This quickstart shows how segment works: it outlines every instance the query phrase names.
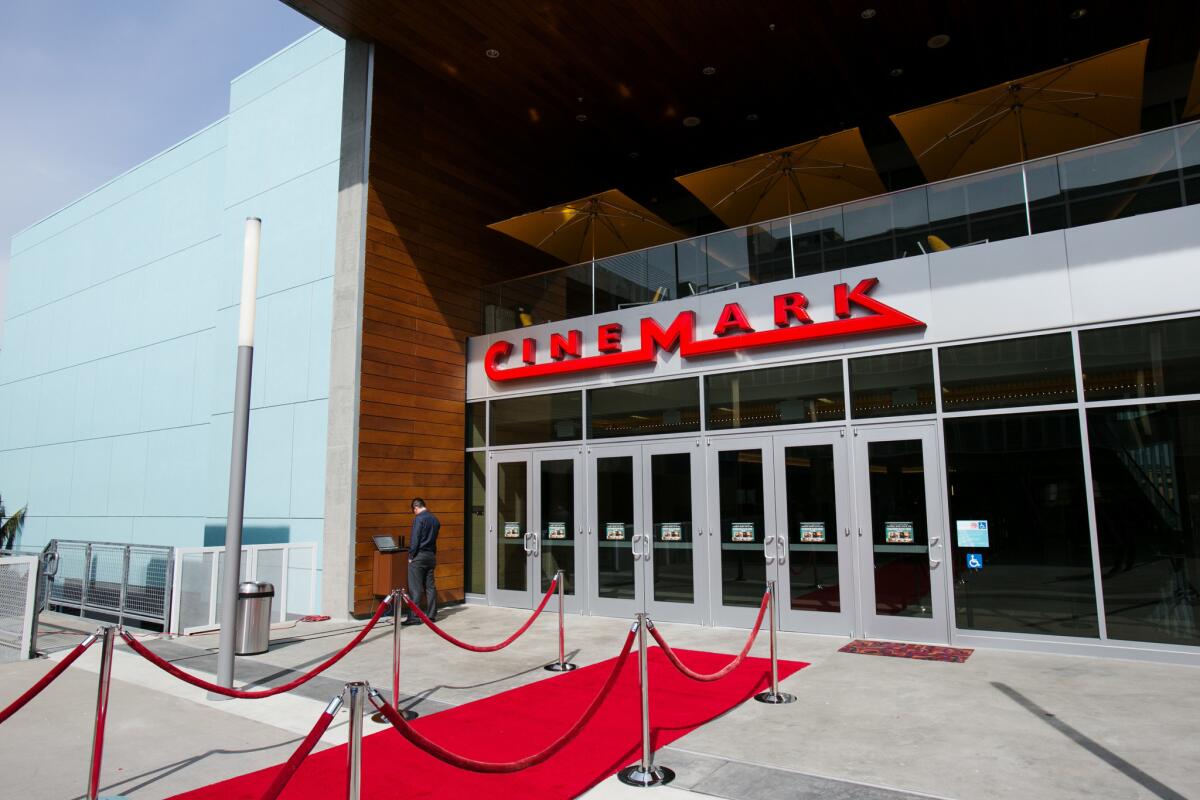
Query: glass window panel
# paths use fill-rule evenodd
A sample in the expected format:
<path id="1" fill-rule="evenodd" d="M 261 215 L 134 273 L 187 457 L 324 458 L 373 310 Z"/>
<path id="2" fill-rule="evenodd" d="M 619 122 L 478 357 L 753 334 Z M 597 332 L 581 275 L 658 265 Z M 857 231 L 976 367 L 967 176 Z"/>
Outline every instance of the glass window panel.
<path id="1" fill-rule="evenodd" d="M 967 177 L 928 186 L 930 232 L 952 247 L 995 241 L 1027 235 L 1021 170 L 1018 166 Z M 933 250 L 927 238 L 922 244 L 925 249 Z"/>
<path id="2" fill-rule="evenodd" d="M 947 419 L 944 423 L 956 620 L 958 628 L 1035 634 L 1098 637 L 1089 528 L 1083 473 L 1079 418 L 1074 410 Z M 966 562 L 969 553 L 982 556 L 982 570 L 968 570 Z M 986 534 L 977 529 L 985 521 Z"/>
<path id="3" fill-rule="evenodd" d="M 1095 223 L 1180 206 L 1182 202 L 1174 132 L 1168 130 L 1135 137 L 1058 156 L 1060 179 L 1067 196 L 1069 225 L 1074 226 Z"/>
<path id="4" fill-rule="evenodd" d="M 653 599 L 660 602 L 692 603 L 694 598 L 692 491 L 691 452 L 651 454 L 651 532 L 653 547 Z"/>
<path id="5" fill-rule="evenodd" d="M 841 360 L 716 375 L 706 377 L 707 428 L 711 430 L 804 423 L 844 419 L 844 391 Z"/>
<path id="6" fill-rule="evenodd" d="M 737 228 L 713 234 L 705 238 L 708 277 L 706 290 L 711 291 L 792 278 L 791 252 L 788 237 L 787 220 Z"/>
<path id="7" fill-rule="evenodd" d="M 873 576 L 876 612 L 880 615 L 932 618 L 931 588 L 928 555 L 928 523 L 926 515 L 925 470 L 922 440 L 868 442 L 868 467 L 872 533 Z"/>
<path id="8" fill-rule="evenodd" d="M 596 262 L 596 312 L 598 313 L 674 299 L 678 290 L 675 263 L 675 250 L 673 244 L 611 257 Z"/>
<path id="9" fill-rule="evenodd" d="M 851 359 L 849 364 L 852 410 L 852 416 L 856 419 L 891 416 L 933 413 L 935 409 L 932 358 L 930 349 Z"/>
<path id="10" fill-rule="evenodd" d="M 927 249 L 926 238 L 929 228 L 928 200 L 925 186 L 915 189 L 843 206 L 846 244 L 846 266 L 856 266 L 916 255 Z"/>
<path id="11" fill-rule="evenodd" d="M 1085 396 L 1087 400 L 1121 399 L 1180 394 L 1200 393 L 1200 317 L 1081 331 L 1079 335 Z"/>
<path id="12" fill-rule="evenodd" d="M 470 448 L 479 447 L 484 447 L 486 443 L 486 403 L 482 402 L 467 403 L 466 412 L 466 447 Z"/>
<path id="13" fill-rule="evenodd" d="M 1182 173 L 1184 181 L 1185 201 L 1188 204 L 1200 203 L 1200 123 L 1176 129 Z"/>
<path id="14" fill-rule="evenodd" d="M 758 448 L 723 451 L 718 454 L 722 604 L 726 606 L 758 607 L 761 602 L 766 576 L 763 546 L 765 530 L 762 450 Z"/>
<path id="15" fill-rule="evenodd" d="M 1061 186 L 1057 160 L 1052 157 L 1033 162 L 1029 162 L 1024 165 L 1029 200 L 1032 231 L 1036 233 L 1062 229 L 1069 226 L 1065 196 Z"/>
<path id="16" fill-rule="evenodd" d="M 508 445 L 555 441 L 569 441 L 581 438 L 581 394 L 577 392 L 549 394 L 496 400 L 491 401 L 490 442 L 492 447 Z"/>
<path id="17" fill-rule="evenodd" d="M 574 595 L 575 585 L 575 459 L 543 460 L 539 465 L 540 495 L 541 591 L 545 593 L 558 570 L 564 571 L 564 594 Z"/>
<path id="18" fill-rule="evenodd" d="M 943 348 L 939 349 L 939 363 L 944 411 L 953 411 L 1072 402 L 1076 399 L 1071 334 L 1063 333 L 1044 336 L 1020 338 Z"/>
<path id="19" fill-rule="evenodd" d="M 696 378 L 675 380 L 588 390 L 589 438 L 602 438 L 700 431 L 699 384 Z"/>
<path id="20" fill-rule="evenodd" d="M 786 447 L 784 456 L 788 550 L 790 559 L 791 608 L 796 610 L 826 612 L 840 612 L 840 595 L 838 561 L 839 532 L 836 515 L 836 491 L 833 447 L 828 445 Z"/>
<path id="21" fill-rule="evenodd" d="M 467 477 L 466 562 L 466 592 L 481 594 L 486 593 L 486 453 L 482 451 L 467 454 L 466 461 Z"/>
<path id="22" fill-rule="evenodd" d="M 485 295 L 485 325 L 493 332 L 513 329 L 592 314 L 591 262 L 530 276 L 514 279 L 489 288 Z"/>
<path id="23" fill-rule="evenodd" d="M 315 613 L 313 591 L 314 561 L 314 551 L 303 549 L 290 549 L 287 555 L 287 576 L 288 576 L 285 618 L 291 620 Z"/>
<path id="24" fill-rule="evenodd" d="M 795 271 L 797 276 L 813 274 L 840 269 L 845 265 L 845 236 L 841 206 L 802 214 L 791 218 L 792 244 L 795 262 Z"/>
<path id="25" fill-rule="evenodd" d="M 1108 638 L 1196 646 L 1200 641 L 1200 402 L 1089 409 L 1088 423 L 1105 614 Z"/>
<path id="26" fill-rule="evenodd" d="M 677 296 L 681 298 L 697 295 L 707 290 L 709 284 L 704 239 L 700 238 L 678 242 L 673 245 L 675 252 L 677 271 Z"/>
<path id="27" fill-rule="evenodd" d="M 496 498 L 497 588 L 501 590 L 523 591 L 528 589 L 528 575 L 526 545 L 526 535 L 528 531 L 528 501 L 527 464 L 522 462 L 498 462 L 496 466 Z"/>
<path id="28" fill-rule="evenodd" d="M 597 593 L 600 598 L 634 599 L 636 594 L 632 540 L 635 533 L 633 471 L 634 459 L 630 456 L 598 457 L 595 462 L 596 473 L 595 477 L 596 485 Z"/>

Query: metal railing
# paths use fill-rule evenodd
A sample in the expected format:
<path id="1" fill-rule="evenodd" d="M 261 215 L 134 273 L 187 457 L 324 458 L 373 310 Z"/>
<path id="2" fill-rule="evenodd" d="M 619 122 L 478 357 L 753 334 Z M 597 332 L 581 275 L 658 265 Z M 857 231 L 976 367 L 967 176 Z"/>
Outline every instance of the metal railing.
<path id="1" fill-rule="evenodd" d="M 1090 224 L 1200 203 L 1200 122 L 1191 122 L 1031 161 L 710 234 L 494 284 L 483 288 L 484 332 L 491 333 L 522 327 L 521 317 L 538 324 L 797 277 Z"/>
<path id="2" fill-rule="evenodd" d="M 281 622 L 315 613 L 317 569 L 315 544 L 309 543 L 249 545 L 242 547 L 240 580 L 266 581 L 275 585 L 276 593 L 272 603 L 271 618 L 273 622 Z M 224 546 L 175 549 L 173 570 L 176 580 L 173 588 L 169 629 L 173 634 L 187 634 L 219 629 L 221 600 L 220 579 L 224 564 Z"/>
<path id="3" fill-rule="evenodd" d="M 83 617 L 114 618 L 120 625 L 131 619 L 160 626 L 165 630 L 170 616 L 171 589 L 173 581 L 173 548 L 167 546 L 60 540 L 55 539 L 50 544 L 58 553 L 58 570 L 51 581 L 48 601 L 51 606 L 76 611 Z"/>
<path id="4" fill-rule="evenodd" d="M 36 610 L 36 588 L 39 574 L 39 556 L 0 555 L 0 662 L 22 660 L 32 657 L 34 645 Z"/>

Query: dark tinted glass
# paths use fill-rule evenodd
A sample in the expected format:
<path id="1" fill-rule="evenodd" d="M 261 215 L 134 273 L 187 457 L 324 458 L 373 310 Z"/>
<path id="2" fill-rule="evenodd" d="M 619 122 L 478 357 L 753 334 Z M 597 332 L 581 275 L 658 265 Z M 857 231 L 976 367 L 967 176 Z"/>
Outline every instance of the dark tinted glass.
<path id="1" fill-rule="evenodd" d="M 785 479 L 788 549 L 790 560 L 790 602 L 793 609 L 811 611 L 836 612 L 840 610 L 838 555 L 839 534 L 836 516 L 836 493 L 833 446 L 823 445 L 786 447 L 785 452 Z"/>
<path id="2" fill-rule="evenodd" d="M 721 565 L 721 603 L 726 606 L 757 607 L 761 601 L 766 575 L 763 553 L 765 532 L 765 508 L 763 462 L 761 448 L 721 451 L 718 456 L 718 477 Z"/>
<path id="3" fill-rule="evenodd" d="M 925 469 L 922 440 L 906 440 L 870 442 L 868 446 L 869 491 L 872 527 L 871 532 L 875 613 L 880 615 L 932 618 L 932 603 L 929 561 L 928 521 L 926 517 Z"/>
<path id="4" fill-rule="evenodd" d="M 567 441 L 581 438 L 581 395 L 577 392 L 496 400 L 491 401 L 490 446 L 498 446 L 553 441 Z"/>
<path id="5" fill-rule="evenodd" d="M 527 548 L 529 495 L 527 464 L 523 461 L 497 463 L 495 476 L 496 480 L 496 585 L 499 590 L 525 591 L 528 587 Z"/>
<path id="6" fill-rule="evenodd" d="M 484 447 L 486 443 L 486 403 L 480 402 L 466 404 L 466 436 L 465 443 L 467 448 Z"/>
<path id="7" fill-rule="evenodd" d="M 558 570 L 564 571 L 564 594 L 574 594 L 575 590 L 575 463 L 573 459 L 543 460 L 538 466 L 540 486 L 540 507 L 541 515 L 539 537 L 541 545 L 541 592 L 546 591 Z"/>
<path id="8" fill-rule="evenodd" d="M 952 411 L 1072 402 L 1076 399 L 1072 349 L 1070 335 L 1065 333 L 943 348 L 939 350 L 939 365 L 942 388 L 943 411 Z"/>
<path id="9" fill-rule="evenodd" d="M 653 598 L 657 601 L 691 603 L 694 599 L 692 492 L 691 452 L 651 454 L 651 535 L 653 546 Z"/>
<path id="10" fill-rule="evenodd" d="M 753 371 L 707 376 L 706 381 L 707 425 L 710 430 L 801 423 L 843 419 L 845 414 L 841 361 L 794 365 Z"/>
<path id="11" fill-rule="evenodd" d="M 932 360 L 931 350 L 923 350 L 852 359 L 849 363 L 852 409 L 852 416 L 857 419 L 876 417 L 931 413 L 935 412 Z"/>
<path id="12" fill-rule="evenodd" d="M 1107 630 L 1108 638 L 1200 646 L 1200 402 L 1092 409 L 1087 412 Z"/>
<path id="13" fill-rule="evenodd" d="M 589 437 L 603 438 L 644 435 L 656 435 L 700 430 L 699 386 L 697 379 L 677 380 L 597 389 L 588 391 Z"/>
<path id="14" fill-rule="evenodd" d="M 596 501 L 594 529 L 597 538 L 596 565 L 597 595 L 603 598 L 632 599 L 636 596 L 635 565 L 633 557 L 634 515 L 634 460 L 631 456 L 601 457 L 595 460 Z"/>
<path id="15" fill-rule="evenodd" d="M 466 464 L 467 479 L 466 544 L 467 556 L 465 565 L 466 573 L 466 592 L 482 594 L 486 592 L 486 574 L 485 570 L 486 548 L 486 452 L 467 453 Z"/>
<path id="16" fill-rule="evenodd" d="M 1081 450 L 1079 417 L 1074 411 L 947 419 L 944 423 L 949 492 L 951 546 L 957 627 L 967 629 L 1093 637 L 1098 636 L 1092 563 Z M 968 560 L 980 565 L 980 569 L 968 569 Z"/>
<path id="17" fill-rule="evenodd" d="M 1179 394 L 1200 393 L 1200 317 L 1081 331 L 1079 335 L 1085 396 L 1086 400 L 1120 399 Z"/>

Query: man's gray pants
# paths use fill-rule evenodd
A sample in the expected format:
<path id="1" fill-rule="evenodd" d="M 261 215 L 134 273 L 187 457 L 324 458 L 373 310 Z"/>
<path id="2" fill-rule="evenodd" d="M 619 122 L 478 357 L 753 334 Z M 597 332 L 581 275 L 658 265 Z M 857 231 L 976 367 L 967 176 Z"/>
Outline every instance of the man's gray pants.
<path id="1" fill-rule="evenodd" d="M 421 552 L 410 561 L 408 568 L 408 588 L 411 599 L 420 606 L 430 620 L 436 620 L 437 606 L 437 596 L 435 582 L 436 557 L 434 553 Z"/>

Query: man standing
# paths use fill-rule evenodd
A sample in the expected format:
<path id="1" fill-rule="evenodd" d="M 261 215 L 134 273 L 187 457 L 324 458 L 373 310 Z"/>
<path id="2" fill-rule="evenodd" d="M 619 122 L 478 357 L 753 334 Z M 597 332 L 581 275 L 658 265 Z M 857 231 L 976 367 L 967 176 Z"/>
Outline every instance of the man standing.
<path id="1" fill-rule="evenodd" d="M 408 585 L 409 594 L 413 602 L 423 607 L 427 617 L 432 621 L 436 620 L 437 602 L 435 581 L 436 553 L 436 543 L 440 525 L 438 518 L 428 510 L 423 499 L 416 498 L 410 503 L 414 517 L 411 534 L 409 552 Z M 420 619 L 410 612 L 403 625 L 421 625 Z"/>

